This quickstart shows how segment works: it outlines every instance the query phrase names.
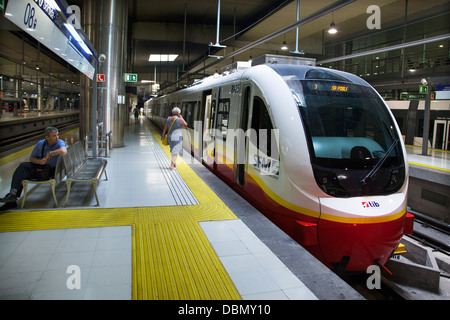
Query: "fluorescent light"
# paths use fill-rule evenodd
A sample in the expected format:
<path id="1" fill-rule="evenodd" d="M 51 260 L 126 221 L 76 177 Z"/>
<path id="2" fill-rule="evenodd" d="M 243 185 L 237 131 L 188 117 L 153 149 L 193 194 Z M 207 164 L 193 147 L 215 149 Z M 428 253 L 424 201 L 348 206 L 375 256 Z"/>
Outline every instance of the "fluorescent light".
<path id="1" fill-rule="evenodd" d="M 149 58 L 149 61 L 152 62 L 172 62 L 179 56 L 176 54 L 151 54 Z"/>
<path id="2" fill-rule="evenodd" d="M 72 25 L 70 24 L 64 23 L 65 26 L 69 32 L 75 39 L 77 41 L 78 41 L 81 47 L 87 54 L 92 55 L 93 55 L 92 51 L 89 48 Z"/>
<path id="3" fill-rule="evenodd" d="M 153 80 L 142 80 L 141 83 L 155 83 L 155 81 Z"/>
<path id="4" fill-rule="evenodd" d="M 64 23 L 66 24 L 64 24 L 67 29 L 69 32 L 78 42 L 82 42 L 83 41 L 78 33 L 72 25 L 70 24 Z"/>

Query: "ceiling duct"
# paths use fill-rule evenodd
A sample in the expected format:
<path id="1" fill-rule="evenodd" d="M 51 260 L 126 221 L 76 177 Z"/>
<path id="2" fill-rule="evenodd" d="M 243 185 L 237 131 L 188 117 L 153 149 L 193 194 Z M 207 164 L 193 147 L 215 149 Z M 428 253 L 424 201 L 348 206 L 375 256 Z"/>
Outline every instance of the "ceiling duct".
<path id="1" fill-rule="evenodd" d="M 316 64 L 316 59 L 312 58 L 308 58 L 292 56 L 286 56 L 266 54 L 257 58 L 252 60 L 252 66 L 255 66 L 265 64 L 285 64 L 294 65 L 315 66 Z"/>

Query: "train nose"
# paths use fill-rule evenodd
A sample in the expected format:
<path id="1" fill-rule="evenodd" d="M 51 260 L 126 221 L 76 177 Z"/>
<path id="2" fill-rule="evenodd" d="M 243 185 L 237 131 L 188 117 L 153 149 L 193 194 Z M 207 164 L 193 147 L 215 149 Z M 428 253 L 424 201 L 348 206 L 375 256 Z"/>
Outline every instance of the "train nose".
<path id="1" fill-rule="evenodd" d="M 344 223 L 320 219 L 318 227 L 318 237 L 320 249 L 325 261 L 330 268 L 341 267 L 345 267 L 345 271 L 366 271 L 369 266 L 377 262 L 383 265 L 387 262 L 393 252 L 397 247 L 403 235 L 409 232 L 410 218 L 407 214 L 393 221 L 373 223 Z"/>

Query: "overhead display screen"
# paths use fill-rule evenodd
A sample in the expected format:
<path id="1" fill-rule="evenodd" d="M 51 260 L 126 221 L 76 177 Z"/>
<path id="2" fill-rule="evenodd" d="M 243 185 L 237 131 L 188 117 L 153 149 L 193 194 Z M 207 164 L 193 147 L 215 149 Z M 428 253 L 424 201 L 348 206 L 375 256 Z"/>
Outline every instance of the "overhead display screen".
<path id="1" fill-rule="evenodd" d="M 95 66 L 98 61 L 96 52 L 82 30 L 76 30 L 73 23 L 73 16 L 67 15 L 67 2 L 58 0 L 16 0 L 9 1 L 5 13 L 5 17 L 34 38 L 88 77 L 92 80 L 94 76 Z"/>

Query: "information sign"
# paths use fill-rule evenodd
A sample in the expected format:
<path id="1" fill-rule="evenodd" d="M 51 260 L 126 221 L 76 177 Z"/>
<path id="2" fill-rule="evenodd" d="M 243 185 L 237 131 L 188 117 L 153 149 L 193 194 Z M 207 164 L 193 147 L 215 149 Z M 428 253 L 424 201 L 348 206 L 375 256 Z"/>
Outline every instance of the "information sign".
<path id="1" fill-rule="evenodd" d="M 94 78 L 95 66 L 98 61 L 95 50 L 81 29 L 76 30 L 72 22 L 74 17 L 66 13 L 67 11 L 67 2 L 59 0 L 14 0 L 8 2 L 5 13 L 5 17 L 67 62 L 69 63 L 92 80 Z"/>

